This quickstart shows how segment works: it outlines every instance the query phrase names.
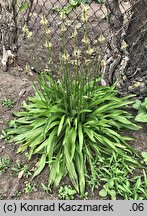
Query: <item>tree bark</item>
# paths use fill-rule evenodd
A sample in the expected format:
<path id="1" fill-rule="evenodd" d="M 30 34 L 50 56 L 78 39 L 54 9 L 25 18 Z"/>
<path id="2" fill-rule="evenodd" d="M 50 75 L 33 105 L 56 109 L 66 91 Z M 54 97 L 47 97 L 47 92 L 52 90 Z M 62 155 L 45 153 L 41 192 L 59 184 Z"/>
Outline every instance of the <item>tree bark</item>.
<path id="1" fill-rule="evenodd" d="M 0 34 L 1 42 L 2 58 L 1 62 L 3 67 L 4 67 L 4 70 L 7 70 L 7 68 L 9 61 L 10 58 L 15 58 L 17 51 L 18 46 L 17 45 L 17 12 L 16 10 L 17 0 L 0 0 Z"/>
<path id="2" fill-rule="evenodd" d="M 107 83 L 105 84 L 111 85 L 116 82 L 119 90 L 121 94 L 125 94 L 134 93 L 139 97 L 147 97 L 147 0 L 132 0 L 131 15 L 128 26 L 127 24 L 127 28 L 124 22 L 124 16 L 120 9 L 119 0 L 106 0 L 105 4 L 107 9 L 108 15 L 108 20 L 110 32 L 112 33 L 113 37 L 108 44 L 108 51 L 105 56 L 106 65 L 102 72 L 103 73 L 102 78 L 102 83 Z"/>

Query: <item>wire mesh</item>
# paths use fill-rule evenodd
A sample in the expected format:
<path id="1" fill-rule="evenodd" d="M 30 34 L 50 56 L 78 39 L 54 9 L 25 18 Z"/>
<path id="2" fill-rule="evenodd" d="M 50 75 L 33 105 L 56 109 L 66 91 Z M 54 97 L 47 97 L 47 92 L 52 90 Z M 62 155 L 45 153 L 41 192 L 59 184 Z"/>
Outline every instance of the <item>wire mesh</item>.
<path id="1" fill-rule="evenodd" d="M 64 11 L 67 15 L 65 22 L 66 30 L 64 35 L 65 39 L 65 43 L 68 51 L 71 55 L 75 45 L 71 37 L 73 32 L 75 28 L 78 29 L 78 45 L 81 50 L 82 48 L 82 42 L 81 42 L 85 32 L 85 28 L 81 20 L 82 6 L 80 3 L 75 6 L 71 6 L 71 2 L 82 2 L 82 0 L 76 0 L 72 1 L 68 0 L 17 0 L 17 11 L 18 33 L 19 52 L 18 56 L 19 56 L 18 60 L 23 66 L 27 63 L 38 62 L 39 67 L 43 68 L 45 66 L 47 59 L 47 53 L 44 47 L 45 39 L 43 29 L 41 22 L 42 16 L 45 16 L 48 21 L 48 27 L 51 31 L 51 35 L 50 39 L 53 44 L 54 49 L 55 59 L 57 58 L 58 54 L 61 49 L 61 43 L 62 33 L 61 31 L 62 21 L 60 17 L 60 13 Z M 136 31 L 135 29 L 138 28 L 138 34 L 141 30 L 139 25 L 141 21 L 141 27 L 142 29 L 146 28 L 147 15 L 143 14 L 136 5 L 141 1 L 145 0 L 94 0 L 84 1 L 88 6 L 89 4 L 87 33 L 89 37 L 91 45 L 94 47 L 96 52 L 100 52 L 102 55 L 106 53 L 108 48 L 111 41 L 114 37 L 120 37 L 119 32 L 122 31 L 127 32 L 127 39 L 132 38 L 132 34 L 137 37 Z M 117 1 L 123 17 L 123 23 L 119 29 L 111 30 L 109 24 L 109 16 L 117 16 L 115 12 L 116 8 L 111 8 L 110 12 L 106 7 L 106 3 L 112 3 Z M 32 35 L 29 39 L 25 37 L 23 30 L 25 25 L 26 25 Z M 136 53 L 136 54 L 140 60 L 145 56 L 146 56 L 146 52 Z M 103 44 L 98 40 L 102 35 L 105 39 L 105 44 Z M 134 20 L 134 26 L 130 26 L 130 21 Z M 115 17 L 115 19 L 119 22 L 119 17 Z M 133 27 L 135 31 L 129 30 Z M 132 13 L 132 8 L 134 9 Z"/>

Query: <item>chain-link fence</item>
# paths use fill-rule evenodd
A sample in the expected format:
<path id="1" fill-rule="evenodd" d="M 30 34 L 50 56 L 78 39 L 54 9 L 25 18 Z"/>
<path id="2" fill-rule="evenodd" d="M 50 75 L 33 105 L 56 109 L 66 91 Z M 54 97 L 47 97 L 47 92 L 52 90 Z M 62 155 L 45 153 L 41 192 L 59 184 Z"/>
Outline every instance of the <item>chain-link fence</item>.
<path id="1" fill-rule="evenodd" d="M 81 21 L 81 17 L 82 5 L 77 3 L 79 1 L 55 0 L 31 0 L 29 1 L 18 1 L 19 11 L 19 17 L 18 21 L 19 25 L 19 40 L 20 50 L 19 48 L 20 56 L 19 54 L 21 63 L 27 62 L 31 63 L 34 62 L 34 59 L 39 60 L 39 65 L 43 67 L 46 60 L 46 53 L 43 45 L 45 41 L 44 42 L 44 37 L 43 30 L 41 22 L 42 17 L 45 16 L 48 21 L 48 27 L 51 31 L 51 41 L 54 45 L 54 50 L 57 55 L 61 47 L 60 44 L 60 40 L 62 36 L 62 30 L 61 32 L 62 25 L 62 21 L 60 16 L 63 12 L 67 16 L 65 21 L 66 29 L 64 34 L 66 46 L 71 55 L 74 45 L 72 38 L 72 35 L 75 29 L 78 29 L 78 43 L 80 48 L 82 49 L 82 40 L 85 31 L 85 27 Z M 87 32 L 92 46 L 94 46 L 97 50 L 101 52 L 105 52 L 106 46 L 102 45 L 101 41 L 105 38 L 107 46 L 110 41 L 118 32 L 114 32 L 110 31 L 108 23 L 108 11 L 105 5 L 105 1 L 96 0 L 94 1 L 84 1 L 89 5 L 88 16 L 88 21 Z M 130 1 L 119 0 L 119 6 L 124 17 L 124 20 L 122 28 L 127 28 L 131 15 L 131 10 L 133 3 Z M 29 39 L 25 38 L 22 30 L 25 24 L 29 30 L 32 35 Z"/>
<path id="2" fill-rule="evenodd" d="M 45 37 L 43 27 L 41 21 L 44 16 L 48 22 L 47 26 L 51 32 L 50 37 L 50 41 L 53 45 L 54 59 L 56 59 L 61 48 L 61 40 L 63 37 L 63 21 L 61 18 L 62 14 L 66 15 L 64 22 L 64 43 L 70 55 L 72 55 L 72 52 L 75 45 L 72 38 L 75 28 L 78 32 L 78 38 L 77 42 L 80 49 L 82 49 L 82 38 L 84 37 L 85 31 L 89 38 L 91 46 L 94 47 L 96 53 L 99 53 L 104 56 L 108 51 L 107 50 L 111 51 L 112 56 L 115 49 L 113 46 L 118 45 L 118 41 L 122 43 L 125 37 L 124 41 L 132 45 L 138 39 L 138 35 L 145 30 L 147 18 L 147 9 L 142 10 L 142 3 L 147 7 L 147 0 L 74 0 L 13 0 L 16 7 L 15 16 L 15 20 L 17 17 L 18 33 L 18 42 L 19 46 L 18 59 L 20 65 L 24 66 L 26 63 L 33 64 L 38 62 L 38 67 L 43 68 L 47 62 L 47 53 L 44 47 L 45 41 Z M 86 28 L 81 18 L 83 4 L 89 6 L 88 15 L 88 22 Z M 140 55 L 139 60 L 146 54 L 146 50 L 141 50 L 139 54 Z M 115 43 L 111 43 L 115 37 Z M 138 43 L 142 43 L 141 39 Z M 136 48 L 136 56 L 138 51 Z M 28 35 L 26 36 L 26 31 Z M 134 49 L 132 49 L 133 53 Z"/>

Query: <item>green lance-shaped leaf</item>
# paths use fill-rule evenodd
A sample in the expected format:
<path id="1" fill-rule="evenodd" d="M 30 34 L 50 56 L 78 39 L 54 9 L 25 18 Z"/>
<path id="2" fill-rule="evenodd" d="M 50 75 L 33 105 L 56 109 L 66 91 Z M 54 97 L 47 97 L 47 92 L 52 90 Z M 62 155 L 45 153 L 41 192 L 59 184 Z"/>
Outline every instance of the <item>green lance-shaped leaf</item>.
<path id="1" fill-rule="evenodd" d="M 77 152 L 76 158 L 76 162 L 79 179 L 79 183 L 80 191 L 81 195 L 83 196 L 85 192 L 85 163 L 84 159 L 83 154 L 80 150 L 79 152 Z"/>
<path id="2" fill-rule="evenodd" d="M 54 181 L 55 186 L 58 186 L 63 176 L 64 177 L 66 173 L 66 167 L 65 158 L 60 157 L 62 158 L 61 159 L 58 164 L 56 175 L 56 177 Z"/>
<path id="3" fill-rule="evenodd" d="M 66 159 L 66 166 L 69 174 L 70 180 L 71 178 L 72 183 L 77 191 L 79 192 L 78 179 L 77 174 L 75 169 L 75 165 L 74 164 L 71 160 L 69 153 L 66 148 L 64 148 L 64 152 Z"/>
<path id="4" fill-rule="evenodd" d="M 142 183 L 141 181 L 141 177 L 139 175 L 139 179 L 138 177 L 134 187 L 134 190 L 137 191 L 140 187 Z"/>
<path id="5" fill-rule="evenodd" d="M 69 174 L 69 176 L 76 190 L 79 192 L 78 179 L 77 174 L 75 169 L 75 165 L 72 160 L 71 155 L 71 136 L 70 138 L 71 132 L 69 127 L 66 131 L 65 137 L 63 142 L 64 144 L 64 155 L 66 160 L 66 164 L 67 170 Z"/>
<path id="6" fill-rule="evenodd" d="M 46 154 L 43 154 L 39 162 L 37 170 L 34 172 L 33 178 L 38 175 L 39 175 L 42 170 L 44 169 L 46 162 Z"/>
<path id="7" fill-rule="evenodd" d="M 50 187 L 51 184 L 55 183 L 55 179 L 57 174 L 57 168 L 59 167 L 60 159 L 59 161 L 60 156 L 59 153 L 56 157 L 56 158 L 52 163 L 50 167 L 50 171 L 49 176 L 48 186 Z"/>
<path id="8" fill-rule="evenodd" d="M 57 135 L 58 137 L 63 127 L 65 116 L 66 115 L 62 116 L 61 120 L 59 124 Z"/>
<path id="9" fill-rule="evenodd" d="M 75 155 L 76 143 L 76 139 L 77 135 L 76 128 L 72 128 L 71 131 L 71 159 L 73 159 Z"/>
<path id="10" fill-rule="evenodd" d="M 83 136 L 82 125 L 80 122 L 78 125 L 78 129 L 79 143 L 79 149 L 81 153 L 83 146 L 83 140 L 84 142 L 83 138 L 84 140 Z"/>

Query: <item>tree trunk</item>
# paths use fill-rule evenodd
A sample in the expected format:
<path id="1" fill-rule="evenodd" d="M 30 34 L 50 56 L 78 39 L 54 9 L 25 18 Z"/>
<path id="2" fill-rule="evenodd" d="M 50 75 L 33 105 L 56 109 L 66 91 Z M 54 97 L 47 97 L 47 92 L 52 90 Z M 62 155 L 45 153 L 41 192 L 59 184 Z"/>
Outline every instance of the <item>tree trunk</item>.
<path id="1" fill-rule="evenodd" d="M 15 58 L 17 51 L 17 12 L 16 10 L 17 0 L 0 0 L 0 34 L 1 42 L 2 58 L 1 63 L 5 70 L 6 70 L 8 65 L 10 57 L 11 58 Z"/>
<path id="2" fill-rule="evenodd" d="M 120 9 L 119 0 L 106 0 L 105 4 L 107 9 L 108 15 L 108 21 L 111 34 L 112 32 L 113 38 L 109 42 L 108 47 L 108 51 L 105 56 L 105 60 L 106 64 L 103 70 L 102 84 L 105 83 L 111 85 L 116 82 L 119 90 L 121 94 L 125 94 L 134 93 L 139 97 L 143 97 L 147 96 L 147 0 L 132 0 L 131 3 L 132 4 L 131 11 L 131 16 L 128 24 L 125 23 L 125 19 Z"/>

